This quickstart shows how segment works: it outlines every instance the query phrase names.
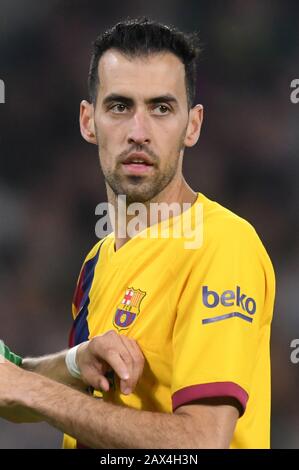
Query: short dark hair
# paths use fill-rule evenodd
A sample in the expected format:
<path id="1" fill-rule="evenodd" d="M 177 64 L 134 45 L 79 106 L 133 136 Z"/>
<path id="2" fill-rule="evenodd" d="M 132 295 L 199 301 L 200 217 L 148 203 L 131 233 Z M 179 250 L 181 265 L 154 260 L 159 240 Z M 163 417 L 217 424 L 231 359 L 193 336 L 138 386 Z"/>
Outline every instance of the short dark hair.
<path id="1" fill-rule="evenodd" d="M 113 48 L 130 57 L 145 56 L 152 53 L 157 53 L 165 51 L 171 52 L 181 60 L 185 68 L 185 78 L 188 106 L 192 108 L 195 96 L 196 80 L 196 61 L 200 51 L 201 51 L 198 33 L 185 34 L 177 29 L 148 19 L 144 16 L 143 18 L 131 19 L 118 23 L 110 29 L 99 35 L 93 45 L 93 51 L 90 66 L 88 80 L 88 88 L 91 102 L 96 104 L 97 92 L 99 82 L 98 71 L 98 64 L 101 57 L 107 50 Z"/>

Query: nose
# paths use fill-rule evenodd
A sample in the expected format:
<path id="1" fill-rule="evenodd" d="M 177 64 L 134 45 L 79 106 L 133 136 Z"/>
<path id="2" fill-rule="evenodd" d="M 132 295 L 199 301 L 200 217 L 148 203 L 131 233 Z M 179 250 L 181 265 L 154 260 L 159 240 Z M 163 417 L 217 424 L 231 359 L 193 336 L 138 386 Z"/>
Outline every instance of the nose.
<path id="1" fill-rule="evenodd" d="M 149 128 L 146 117 L 143 112 L 140 111 L 135 113 L 132 119 L 132 125 L 129 132 L 128 137 L 128 144 L 135 144 L 140 145 L 149 144 L 150 142 L 149 132 Z"/>

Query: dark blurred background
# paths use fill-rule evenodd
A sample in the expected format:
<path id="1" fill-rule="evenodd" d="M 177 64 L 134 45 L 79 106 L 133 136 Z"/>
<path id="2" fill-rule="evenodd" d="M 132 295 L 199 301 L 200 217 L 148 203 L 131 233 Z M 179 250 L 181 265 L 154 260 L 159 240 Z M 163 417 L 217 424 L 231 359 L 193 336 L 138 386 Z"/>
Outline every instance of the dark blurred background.
<path id="1" fill-rule="evenodd" d="M 193 188 L 204 193 L 250 221 L 255 226 L 271 257 L 277 274 L 277 295 L 272 340 L 272 447 L 287 448 L 299 447 L 299 366 L 290 362 L 290 341 L 299 336 L 298 296 L 299 276 L 299 245 L 298 234 L 299 106 L 290 102 L 290 81 L 299 76 L 299 3 L 294 1 L 238 0 L 225 1 L 173 0 L 156 1 L 136 0 L 102 2 L 93 0 L 78 1 L 0 0 L 0 77 L 6 84 L 6 104 L 0 104 L 0 274 L 1 336 L 13 350 L 22 355 L 40 355 L 65 348 L 71 323 L 71 301 L 76 280 L 84 257 L 96 240 L 94 229 L 97 218 L 94 214 L 95 205 L 106 200 L 105 187 L 99 169 L 96 149 L 81 139 L 78 123 L 79 101 L 87 96 L 87 76 L 92 42 L 103 29 L 128 16 L 148 15 L 154 19 L 175 25 L 185 31 L 200 30 L 204 50 L 198 69 L 197 99 L 205 106 L 205 120 L 202 135 L 197 146 L 185 154 L 185 175 Z M 61 434 L 46 425 L 13 425 L 0 420 L 0 448 L 52 448 L 61 446 Z"/>

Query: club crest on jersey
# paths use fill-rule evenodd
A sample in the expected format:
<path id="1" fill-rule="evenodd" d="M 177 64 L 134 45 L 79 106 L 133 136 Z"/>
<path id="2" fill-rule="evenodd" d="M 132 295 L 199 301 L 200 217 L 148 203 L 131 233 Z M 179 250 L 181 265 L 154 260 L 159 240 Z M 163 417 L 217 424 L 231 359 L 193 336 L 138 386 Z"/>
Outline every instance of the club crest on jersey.
<path id="1" fill-rule="evenodd" d="M 140 305 L 142 301 L 146 294 L 147 293 L 140 290 L 141 289 L 128 288 L 116 311 L 113 322 L 114 326 L 119 330 L 128 328 L 133 323 L 140 312 Z"/>

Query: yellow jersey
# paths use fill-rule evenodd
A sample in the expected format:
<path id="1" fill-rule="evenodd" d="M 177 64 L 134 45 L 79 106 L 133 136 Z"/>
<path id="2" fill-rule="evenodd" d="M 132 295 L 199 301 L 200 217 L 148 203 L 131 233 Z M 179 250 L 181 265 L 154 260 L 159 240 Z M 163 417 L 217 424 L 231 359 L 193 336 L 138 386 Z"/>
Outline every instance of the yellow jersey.
<path id="1" fill-rule="evenodd" d="M 145 357 L 145 366 L 143 374 L 134 392 L 127 396 L 120 393 L 118 379 L 112 380 L 109 392 L 103 394 L 103 400 L 141 410 L 172 413 L 180 406 L 205 398 L 214 397 L 229 397 L 235 399 L 241 413 L 231 443 L 231 448 L 268 448 L 270 444 L 270 333 L 275 291 L 275 278 L 271 262 L 262 243 L 251 225 L 246 221 L 199 192 L 196 202 L 180 216 L 174 217 L 170 223 L 176 223 L 184 216 L 190 216 L 194 223 L 196 210 L 201 207 L 203 216 L 197 229 L 202 232 L 201 244 L 195 248 L 186 248 L 184 237 L 168 238 L 162 235 L 154 238 L 136 235 L 115 252 L 115 240 L 113 232 L 96 244 L 85 259 L 78 281 L 73 303 L 74 324 L 71 335 L 70 347 L 112 329 L 137 341 Z M 65 435 L 64 448 L 76 448 L 77 444 L 75 439 Z"/>

